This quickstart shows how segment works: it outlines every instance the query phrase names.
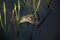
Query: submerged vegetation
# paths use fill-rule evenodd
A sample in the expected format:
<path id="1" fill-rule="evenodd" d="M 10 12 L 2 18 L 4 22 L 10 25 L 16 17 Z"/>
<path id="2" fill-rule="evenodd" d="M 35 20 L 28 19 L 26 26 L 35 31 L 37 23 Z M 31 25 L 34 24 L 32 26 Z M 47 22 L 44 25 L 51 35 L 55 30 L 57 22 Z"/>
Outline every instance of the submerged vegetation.
<path id="1" fill-rule="evenodd" d="M 11 21 L 13 25 L 13 20 L 19 27 L 19 22 L 17 22 L 23 18 L 20 18 L 20 13 L 21 15 L 20 10 L 21 6 L 21 2 L 22 1 L 18 0 L 18 4 L 17 6 L 15 2 L 14 4 L 14 8 L 12 10 L 11 14 L 10 23 Z M 32 4 L 30 2 L 31 5 L 28 5 L 28 0 L 23 0 L 23 1 L 31 13 L 32 16 L 34 14 L 35 17 L 37 17 L 37 14 L 36 13 L 40 7 L 40 4 L 41 0 L 38 0 L 37 6 L 36 4 L 35 6 L 36 3 L 35 2 L 37 1 L 33 0 L 34 1 L 31 0 Z M 2 25 L 6 32 L 6 21 L 7 23 L 6 19 L 7 21 L 6 15 L 7 17 L 7 12 L 6 14 L 7 10 L 6 4 L 7 3 L 3 2 L 3 9 L 4 15 L 4 19 L 2 17 L 0 12 L 0 19 L 1 27 Z M 32 13 L 32 11 L 30 10 L 33 10 L 28 7 L 31 6 L 33 4 L 34 13 Z M 4 21 L 4 23 L 2 22 L 2 18 Z M 18 8 L 18 12 L 17 10 Z M 14 16 L 15 15 L 17 16 Z"/>
<path id="2" fill-rule="evenodd" d="M 12 25 L 13 26 L 13 29 L 15 27 L 14 25 L 16 24 L 17 26 L 16 27 L 18 27 L 18 31 L 16 31 L 18 35 L 19 32 L 18 31 L 20 31 L 21 28 L 21 25 L 19 23 L 22 20 L 23 17 L 22 18 L 20 16 L 23 13 L 20 13 L 21 5 L 22 5 L 20 0 L 18 0 L 18 3 L 17 3 L 18 5 L 17 6 L 15 2 L 13 6 L 15 7 L 13 8 L 11 13 L 10 23 L 8 27 L 8 33 L 10 31 L 10 28 L 11 26 L 10 25 Z M 31 1 L 31 3 L 28 3 L 28 0 L 23 0 L 23 1 L 25 5 L 29 10 L 30 11 L 30 14 L 29 15 L 31 14 L 31 15 L 34 15 L 34 17 L 38 17 L 38 15 L 37 15 L 38 13 L 37 12 L 40 9 L 40 6 L 41 6 L 41 0 L 38 0 L 36 4 L 36 0 L 30 0 Z M 6 3 L 5 2 L 3 2 L 3 12 L 4 12 L 4 18 L 2 18 L 2 13 L 0 13 L 0 24 L 1 24 L 1 26 L 3 28 L 4 32 L 7 32 L 6 30 L 6 26 L 7 26 L 7 21 L 6 22 L 7 18 L 6 17 L 7 16 L 7 13 L 6 13 L 7 11 Z M 52 9 L 54 9 L 51 7 L 51 4 L 50 4 L 51 3 L 51 0 L 47 0 L 47 4 L 48 4 L 48 6 Z M 43 22 L 46 19 L 46 17 L 43 20 L 38 26 L 40 26 L 40 24 L 42 24 Z M 29 26 L 29 23 L 26 23 L 27 28 Z M 32 12 L 32 8 L 33 8 L 34 11 Z M 32 28 L 32 31 L 33 31 L 33 28 Z M 33 7 L 31 8 L 31 7 Z M 15 16 L 15 15 L 17 15 Z M 47 15 L 48 16 L 48 15 Z M 30 18 L 29 18 L 30 19 Z M 15 29 L 14 29 L 15 30 Z M 31 38 L 31 37 L 30 38 Z"/>

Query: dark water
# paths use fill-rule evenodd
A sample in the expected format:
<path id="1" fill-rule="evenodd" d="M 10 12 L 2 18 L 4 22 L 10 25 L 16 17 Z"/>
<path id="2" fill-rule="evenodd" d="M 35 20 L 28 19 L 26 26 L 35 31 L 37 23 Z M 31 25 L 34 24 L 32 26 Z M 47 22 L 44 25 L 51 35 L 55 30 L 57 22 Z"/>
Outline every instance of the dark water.
<path id="1" fill-rule="evenodd" d="M 34 30 L 32 34 L 32 40 L 59 40 L 60 38 L 59 39 L 60 33 L 59 29 L 60 31 L 60 7 L 59 9 L 60 5 L 59 7 L 59 1 L 57 0 L 52 0 L 52 3 L 54 11 L 53 10 L 49 16 L 48 14 L 48 16 L 44 22 L 39 28 L 40 29 L 36 29 L 37 26 L 34 27 Z M 1 34 L 0 38 L 1 36 L 0 40 L 5 40 L 3 39 L 10 40 L 29 40 L 30 38 L 31 32 L 33 25 L 31 23 L 28 28 L 25 30 L 24 31 L 24 27 L 19 33 L 19 35 L 17 39 L 16 34 L 15 32 L 10 32 L 6 34 L 5 35 L 3 31 L 2 33 L 2 29 L 0 27 L 1 31 L 0 29 L 0 36 Z M 46 0 L 42 0 L 40 10 L 38 11 L 40 19 L 41 22 L 46 15 L 47 15 L 50 10 L 47 5 Z M 11 15 L 9 12 L 8 14 L 9 11 L 10 13 L 13 8 L 14 2 L 17 4 L 17 0 L 6 0 L 7 10 L 7 11 L 8 15 L 7 13 L 7 22 L 8 20 L 7 25 L 8 28 L 9 22 L 10 19 L 9 19 Z M 29 11 L 27 7 L 25 8 L 22 4 L 21 6 L 21 12 L 22 14 L 20 16 L 24 15 L 29 14 Z M 0 10 L 2 11 L 2 9 Z M 21 1 L 22 3 L 22 0 Z M 11 2 L 10 3 L 10 1 L 11 1 Z M 9 5 L 8 6 L 8 4 L 9 4 Z M 4 12 L 2 12 L 2 13 L 3 13 Z M 24 24 L 24 26 L 25 26 L 25 25 Z"/>

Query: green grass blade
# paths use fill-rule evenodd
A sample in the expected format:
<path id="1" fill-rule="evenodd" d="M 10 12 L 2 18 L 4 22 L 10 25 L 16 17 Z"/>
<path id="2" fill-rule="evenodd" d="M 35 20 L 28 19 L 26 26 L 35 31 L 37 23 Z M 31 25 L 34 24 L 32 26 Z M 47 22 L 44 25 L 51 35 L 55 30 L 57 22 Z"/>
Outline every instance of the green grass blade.
<path id="1" fill-rule="evenodd" d="M 16 12 L 16 7 L 17 7 L 15 3 L 14 4 L 14 9 Z"/>
<path id="2" fill-rule="evenodd" d="M 35 10 L 35 0 L 31 0 L 33 1 L 34 12 Z"/>
<path id="3" fill-rule="evenodd" d="M 37 6 L 36 10 L 35 9 L 34 15 L 37 16 L 36 12 L 37 12 L 37 11 L 40 6 L 41 0 L 39 0 Z"/>
<path id="4" fill-rule="evenodd" d="M 6 6 L 5 2 L 3 2 L 3 6 L 4 14 L 4 23 L 6 27 Z"/>
<path id="5" fill-rule="evenodd" d="M 4 33 L 6 29 L 5 29 L 3 24 L 2 21 L 1 12 L 0 15 L 0 24 L 4 31 Z"/>
<path id="6" fill-rule="evenodd" d="M 18 0 L 18 11 L 20 11 L 20 1 Z"/>
<path id="7" fill-rule="evenodd" d="M 18 21 L 18 16 L 16 7 L 17 7 L 15 3 L 14 4 L 14 10 L 16 14 L 16 21 Z"/>
<path id="8" fill-rule="evenodd" d="M 47 3 L 52 10 L 53 10 L 51 3 L 51 0 L 47 0 Z"/>
<path id="9" fill-rule="evenodd" d="M 21 5 L 20 7 L 20 1 L 18 0 L 18 21 L 19 19 L 19 13 Z"/>
<path id="10" fill-rule="evenodd" d="M 19 17 L 20 5 L 19 0 L 18 2 L 18 12 L 16 8 L 17 7 L 15 3 L 14 4 L 14 8 L 16 15 L 16 19 L 17 23 L 16 21 L 17 27 L 20 27 L 18 21 L 19 21 Z"/>

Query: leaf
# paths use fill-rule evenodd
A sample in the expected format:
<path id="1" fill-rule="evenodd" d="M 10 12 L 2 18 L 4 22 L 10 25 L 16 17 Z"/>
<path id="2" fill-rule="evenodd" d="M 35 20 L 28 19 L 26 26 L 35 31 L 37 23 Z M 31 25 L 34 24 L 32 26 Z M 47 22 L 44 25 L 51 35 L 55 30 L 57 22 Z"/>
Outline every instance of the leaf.
<path id="1" fill-rule="evenodd" d="M 3 6 L 4 14 L 6 14 L 6 7 L 5 2 L 3 2 Z"/>
<path id="2" fill-rule="evenodd" d="M 3 24 L 2 21 L 1 12 L 0 14 L 0 24 L 4 31 L 5 33 L 5 29 Z"/>
<path id="3" fill-rule="evenodd" d="M 18 16 L 16 7 L 17 7 L 15 3 L 14 4 L 14 10 L 16 14 L 16 21 L 18 21 Z"/>
<path id="4" fill-rule="evenodd" d="M 35 10 L 35 0 L 31 0 L 33 1 L 34 12 Z"/>
<path id="5" fill-rule="evenodd" d="M 37 11 L 40 6 L 41 0 L 39 0 L 37 6 L 36 10 L 35 9 L 34 15 L 37 16 L 36 12 L 37 12 Z"/>
<path id="6" fill-rule="evenodd" d="M 18 11 L 20 11 L 20 1 L 18 0 Z"/>
<path id="7" fill-rule="evenodd" d="M 16 12 L 16 4 L 14 2 L 14 9 Z"/>
<path id="8" fill-rule="evenodd" d="M 52 0 L 47 0 L 48 8 L 52 9 L 54 11 L 55 13 L 55 11 L 51 3 Z"/>
<path id="9" fill-rule="evenodd" d="M 20 7 L 20 1 L 18 0 L 18 21 L 19 19 L 19 13 L 21 5 Z"/>
<path id="10" fill-rule="evenodd" d="M 3 2 L 3 6 L 4 14 L 4 21 L 6 27 L 6 7 L 5 2 Z"/>

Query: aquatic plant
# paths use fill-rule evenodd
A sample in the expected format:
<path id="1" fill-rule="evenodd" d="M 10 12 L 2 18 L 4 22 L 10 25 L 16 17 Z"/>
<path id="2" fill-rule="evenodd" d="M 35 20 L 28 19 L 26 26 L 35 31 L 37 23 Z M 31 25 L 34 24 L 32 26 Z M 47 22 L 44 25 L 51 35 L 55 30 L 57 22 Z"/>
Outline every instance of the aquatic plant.
<path id="1" fill-rule="evenodd" d="M 20 13 L 20 9 L 21 9 L 21 1 L 20 0 L 18 0 L 18 4 L 15 3 L 14 4 L 13 6 L 15 7 L 12 9 L 12 12 L 11 12 L 12 15 L 10 21 L 11 22 L 10 25 L 8 26 L 8 33 L 10 31 L 10 28 L 11 26 L 13 24 L 14 27 L 15 27 L 14 24 L 18 25 L 16 27 L 18 27 L 18 31 L 16 31 L 17 34 L 19 34 L 19 32 L 21 28 L 20 28 L 21 25 L 20 25 L 22 22 L 29 22 L 29 23 L 26 23 L 26 28 L 29 26 L 29 23 L 31 23 L 33 25 L 33 27 L 32 27 L 31 36 L 30 36 L 30 40 L 32 40 L 32 34 L 34 30 L 33 29 L 34 29 L 34 25 L 36 25 L 37 24 L 38 28 L 41 26 L 41 25 L 53 9 L 54 10 L 51 5 L 50 3 L 52 2 L 50 0 L 47 0 L 47 3 L 50 9 L 51 9 L 51 11 L 49 11 L 49 13 L 45 16 L 45 18 L 40 22 L 38 21 L 38 15 L 37 14 L 38 14 L 37 12 L 40 9 L 40 6 L 41 6 L 41 0 L 38 0 L 36 5 L 36 0 L 31 0 L 31 3 L 28 4 L 27 2 L 28 2 L 28 0 L 23 0 L 24 3 L 25 5 L 24 6 L 28 8 L 28 10 L 30 11 L 30 14 L 29 15 L 25 15 L 25 16 L 20 17 L 21 13 Z M 4 12 L 4 24 L 2 20 L 2 16 L 0 12 L 0 24 L 1 24 L 1 26 L 6 33 L 6 22 L 8 22 L 6 21 L 7 19 L 6 18 L 7 15 L 6 15 L 7 13 L 6 12 L 7 10 L 6 10 L 7 8 L 6 8 L 6 3 L 5 2 L 3 2 L 3 12 Z M 32 11 L 32 8 L 33 8 L 34 11 Z M 16 14 L 16 16 L 14 16 Z M 34 5 L 32 6 L 32 5 Z M 31 7 L 33 7 L 31 8 Z M 37 22 L 35 23 L 35 22 Z M 18 10 L 17 10 L 18 9 Z"/>

